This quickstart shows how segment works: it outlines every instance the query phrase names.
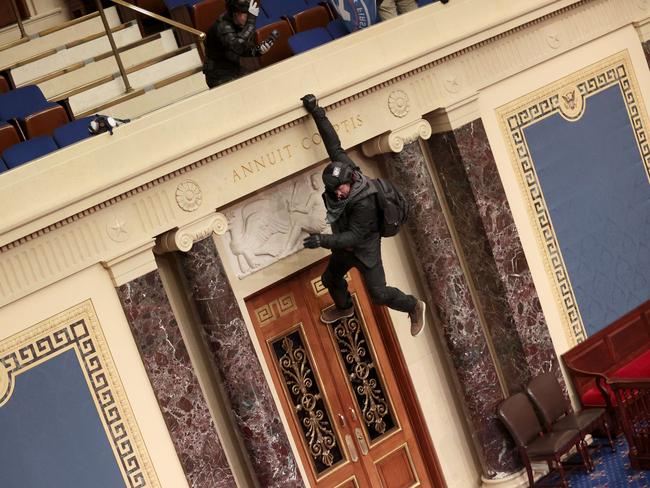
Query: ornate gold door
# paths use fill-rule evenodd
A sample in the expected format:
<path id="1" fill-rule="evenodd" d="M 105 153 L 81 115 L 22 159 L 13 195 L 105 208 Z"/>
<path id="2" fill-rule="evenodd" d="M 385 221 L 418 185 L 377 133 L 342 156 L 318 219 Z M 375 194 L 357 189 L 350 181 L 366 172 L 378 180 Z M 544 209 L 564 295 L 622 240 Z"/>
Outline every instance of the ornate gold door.
<path id="1" fill-rule="evenodd" d="M 384 488 L 433 487 L 425 466 L 383 345 L 379 339 L 377 321 L 359 275 L 354 269 L 349 274 L 350 289 L 355 303 L 355 316 L 327 326 L 321 323 L 319 317 L 322 310 L 332 305 L 331 299 L 319 279 L 326 263 L 320 263 L 248 299 L 247 305 L 294 438 L 309 476 L 309 485 L 313 487 L 360 488 Z"/>

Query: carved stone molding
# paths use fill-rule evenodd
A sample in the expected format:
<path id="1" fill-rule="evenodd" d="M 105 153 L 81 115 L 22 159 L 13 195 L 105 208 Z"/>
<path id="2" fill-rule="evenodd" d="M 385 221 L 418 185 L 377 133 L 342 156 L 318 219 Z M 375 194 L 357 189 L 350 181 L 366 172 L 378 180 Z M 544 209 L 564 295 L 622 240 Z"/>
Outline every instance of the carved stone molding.
<path id="1" fill-rule="evenodd" d="M 409 98 L 406 92 L 398 89 L 391 92 L 388 97 L 388 106 L 391 113 L 396 117 L 400 118 L 404 117 L 408 114 L 410 107 Z"/>
<path id="2" fill-rule="evenodd" d="M 392 152 L 397 153 L 401 152 L 405 144 L 415 142 L 418 138 L 429 139 L 432 133 L 432 129 L 430 124 L 427 120 L 419 119 L 414 122 L 385 134 L 376 137 L 363 143 L 362 148 L 363 154 L 367 157 L 372 157 L 378 155 Z"/>
<path id="3" fill-rule="evenodd" d="M 384 101 L 391 97 L 399 115 L 403 100 L 396 98 L 398 92 L 408 93 L 410 112 L 428 113 L 441 107 L 449 107 L 465 97 L 467 92 L 474 92 L 521 71 L 630 24 L 635 25 L 643 41 L 650 36 L 650 25 L 646 14 L 650 0 L 638 0 L 623 2 L 616 0 L 582 0 L 560 6 L 556 10 L 546 9 L 540 17 L 531 19 L 528 13 L 506 22 L 494 33 L 492 28 L 486 30 L 471 43 L 460 40 L 452 47 L 446 46 L 444 56 L 437 48 L 416 60 L 405 62 L 400 69 L 392 69 L 381 82 L 356 92 L 348 87 L 343 91 L 350 94 L 328 105 L 329 112 L 379 92 Z M 300 112 L 301 118 L 287 121 L 283 119 L 277 126 L 265 125 L 267 129 L 263 132 L 224 148 L 165 174 L 156 174 L 151 180 L 102 201 L 94 201 L 86 208 L 55 221 L 49 218 L 21 226 L 19 231 L 12 229 L 0 248 L 1 252 L 17 247 L 46 233 L 75 222 L 82 217 L 101 211 L 139 193 L 144 193 L 177 177 L 190 178 L 174 189 L 170 196 L 184 212 L 201 211 L 204 207 L 215 208 L 226 206 L 228 202 L 215 202 L 199 174 L 195 170 L 261 141 L 266 140 L 304 123 L 304 113 Z M 555 49 L 542 47 L 562 41 Z M 49 215 L 60 216 L 62 212 L 52 211 Z M 359 142 L 350 141 L 350 146 Z"/>
<path id="4" fill-rule="evenodd" d="M 101 263 L 108 270 L 115 287 L 118 287 L 150 272 L 158 268 L 152 251 L 155 242 L 153 239 L 132 250 L 113 259 Z"/>
<path id="5" fill-rule="evenodd" d="M 197 183 L 191 180 L 186 180 L 178 184 L 175 194 L 175 198 L 178 205 L 181 209 L 187 212 L 192 212 L 199 208 L 203 199 L 201 190 Z"/>
<path id="6" fill-rule="evenodd" d="M 158 238 L 154 249 L 154 253 L 161 254 L 174 251 L 179 251 L 186 252 L 190 250 L 195 242 L 203 239 L 214 233 L 221 235 L 225 234 L 228 228 L 228 221 L 225 215 L 218 213 L 214 213 L 174 230 L 167 232 Z"/>

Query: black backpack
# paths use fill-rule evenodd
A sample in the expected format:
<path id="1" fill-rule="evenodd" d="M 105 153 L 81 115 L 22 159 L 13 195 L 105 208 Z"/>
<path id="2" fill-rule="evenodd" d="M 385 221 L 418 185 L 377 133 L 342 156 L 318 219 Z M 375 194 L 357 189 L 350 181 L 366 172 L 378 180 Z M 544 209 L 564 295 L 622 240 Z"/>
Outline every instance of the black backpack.
<path id="1" fill-rule="evenodd" d="M 377 191 L 376 195 L 377 199 L 379 214 L 379 231 L 382 237 L 390 237 L 396 235 L 399 231 L 402 224 L 406 222 L 409 210 L 409 205 L 407 201 L 400 191 L 391 181 L 383 179 L 376 179 L 371 180 Z"/>

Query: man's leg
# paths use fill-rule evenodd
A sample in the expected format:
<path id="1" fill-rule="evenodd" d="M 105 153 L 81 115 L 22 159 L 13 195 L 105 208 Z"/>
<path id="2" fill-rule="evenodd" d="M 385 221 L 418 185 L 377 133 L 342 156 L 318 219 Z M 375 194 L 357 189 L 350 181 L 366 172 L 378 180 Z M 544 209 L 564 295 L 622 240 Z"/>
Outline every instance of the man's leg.
<path id="1" fill-rule="evenodd" d="M 397 288 L 386 286 L 385 275 L 383 265 L 380 261 L 377 265 L 371 268 L 361 264 L 358 267 L 362 272 L 365 282 L 373 303 L 380 305 L 385 305 L 392 309 L 408 313 L 413 312 L 417 303 L 417 299 L 411 295 L 406 294 Z"/>
<path id="2" fill-rule="evenodd" d="M 376 266 L 370 268 L 360 263 L 357 267 L 361 270 L 364 277 L 365 282 L 373 303 L 380 305 L 385 305 L 392 309 L 408 313 L 411 321 L 411 333 L 414 337 L 421 332 L 424 326 L 426 305 L 424 302 L 411 295 L 406 294 L 397 288 L 386 286 L 385 274 L 381 260 Z"/>
<path id="3" fill-rule="evenodd" d="M 416 10 L 418 7 L 416 0 L 397 0 L 396 3 L 397 10 L 400 15 L 410 11 Z"/>
<path id="4" fill-rule="evenodd" d="M 378 8 L 378 14 L 381 20 L 384 21 L 388 20 L 397 16 L 397 8 L 394 0 L 384 0 Z"/>
<path id="5" fill-rule="evenodd" d="M 344 277 L 347 272 L 353 265 L 353 258 L 352 254 L 346 251 L 334 251 L 331 256 L 327 267 L 321 278 L 323 284 L 328 290 L 336 306 L 324 311 L 321 315 L 321 321 L 328 323 L 332 323 L 342 318 L 352 316 L 354 312 L 353 304 L 351 296 L 348 290 L 348 284 Z"/>

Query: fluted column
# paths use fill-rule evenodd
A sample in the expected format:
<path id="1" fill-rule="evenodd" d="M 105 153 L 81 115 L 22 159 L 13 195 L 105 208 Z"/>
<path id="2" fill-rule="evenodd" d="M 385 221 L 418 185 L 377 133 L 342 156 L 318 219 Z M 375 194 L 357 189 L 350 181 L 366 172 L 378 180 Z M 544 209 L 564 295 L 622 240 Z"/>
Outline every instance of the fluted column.
<path id="1" fill-rule="evenodd" d="M 237 486 L 217 433 L 209 410 L 193 368 L 155 262 L 152 250 L 153 240 L 130 253 L 103 264 L 110 273 L 154 392 L 190 488 L 228 488 Z"/>
<path id="2" fill-rule="evenodd" d="M 432 158 L 439 173 L 443 187 L 464 252 L 481 297 L 487 320 L 503 371 L 508 373 L 510 391 L 516 391 L 532 377 L 542 372 L 553 371 L 563 384 L 558 361 L 530 272 L 483 124 L 479 119 L 451 131 L 434 134 L 428 142 Z"/>
<path id="3" fill-rule="evenodd" d="M 237 302 L 225 273 L 212 237 L 212 232 L 223 233 L 226 229 L 226 218 L 217 214 L 218 218 L 204 231 L 193 230 L 189 232 L 182 228 L 160 240 L 159 250 L 163 241 L 181 243 L 177 255 L 188 285 L 188 292 L 194 303 L 201 321 L 202 334 L 210 352 L 213 364 L 228 396 L 233 415 L 260 486 L 266 488 L 296 488 L 304 486 L 287 437 Z"/>
<path id="4" fill-rule="evenodd" d="M 430 173 L 419 143 L 406 144 L 400 154 L 389 154 L 384 157 L 389 175 L 402 189 L 412 205 L 408 225 L 412 246 L 432 302 L 440 317 L 439 332 L 447 346 L 471 431 L 482 465 L 485 478 L 501 478 L 520 469 L 519 459 L 514 456 L 512 445 L 496 416 L 497 407 L 504 397 L 493 352 L 474 300 L 469 282 L 458 254 Z"/>

